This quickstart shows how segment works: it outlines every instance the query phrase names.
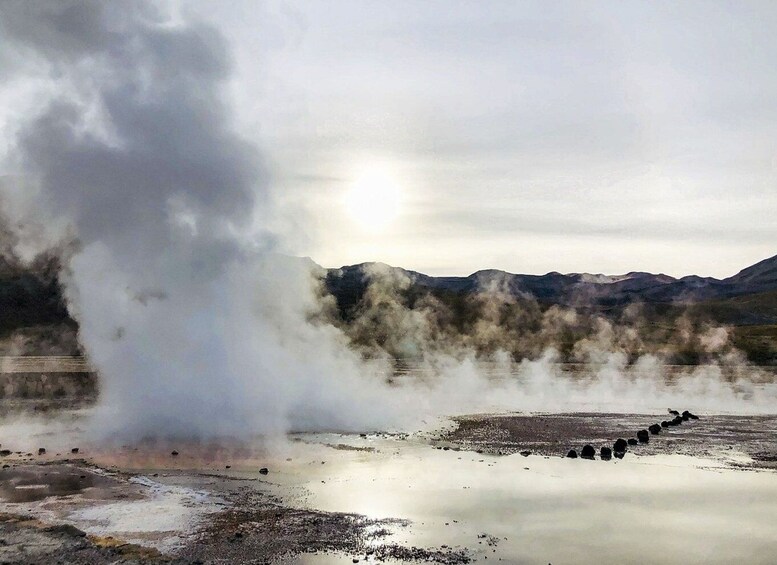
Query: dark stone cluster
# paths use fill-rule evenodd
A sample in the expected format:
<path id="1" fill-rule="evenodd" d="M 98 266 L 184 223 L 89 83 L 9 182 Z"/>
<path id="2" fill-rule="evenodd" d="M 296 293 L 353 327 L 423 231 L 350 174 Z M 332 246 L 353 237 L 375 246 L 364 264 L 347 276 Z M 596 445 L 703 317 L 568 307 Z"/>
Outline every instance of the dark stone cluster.
<path id="1" fill-rule="evenodd" d="M 698 416 L 686 410 L 681 413 L 675 410 L 669 409 L 669 413 L 674 416 L 672 420 L 665 420 L 660 423 L 651 424 L 647 429 L 643 429 L 636 432 L 636 438 L 633 437 L 628 439 L 618 438 L 614 443 L 612 448 L 605 446 L 601 447 L 600 452 L 600 459 L 606 461 L 611 460 L 613 456 L 618 459 L 622 459 L 627 451 L 629 446 L 635 446 L 649 443 L 651 435 L 659 435 L 663 430 L 681 425 L 690 420 L 699 420 Z M 591 445 L 587 443 L 582 449 L 579 455 L 575 449 L 570 449 L 566 456 L 569 458 L 579 458 L 594 460 L 596 452 L 595 448 Z"/>

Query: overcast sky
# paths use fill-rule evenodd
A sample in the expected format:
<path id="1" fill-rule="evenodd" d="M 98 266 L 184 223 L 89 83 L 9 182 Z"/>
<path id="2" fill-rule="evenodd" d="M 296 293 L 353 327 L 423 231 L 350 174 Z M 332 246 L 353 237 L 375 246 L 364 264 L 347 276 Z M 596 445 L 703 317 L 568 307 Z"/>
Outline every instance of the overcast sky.
<path id="1" fill-rule="evenodd" d="M 777 251 L 777 2 L 618 2 L 286 1 L 275 4 L 244 0 L 179 2 L 184 16 L 207 21 L 220 30 L 232 46 L 235 69 L 225 94 L 234 105 L 236 127 L 263 150 L 277 206 L 273 218 L 285 251 L 308 256 L 327 267 L 376 260 L 432 274 L 466 274 L 485 267 L 525 273 L 654 271 L 675 275 L 696 274 L 724 277 Z M 376 230 L 350 215 L 344 197 L 365 168 L 382 170 L 402 194 L 396 217 Z"/>

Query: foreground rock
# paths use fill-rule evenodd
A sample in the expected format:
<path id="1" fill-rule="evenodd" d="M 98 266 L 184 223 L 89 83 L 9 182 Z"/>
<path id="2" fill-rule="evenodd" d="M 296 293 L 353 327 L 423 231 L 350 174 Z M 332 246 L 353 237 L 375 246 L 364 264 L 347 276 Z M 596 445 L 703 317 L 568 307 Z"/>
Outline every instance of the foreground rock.
<path id="1" fill-rule="evenodd" d="M 0 563 L 66 563 L 76 565 L 104 565 L 116 563 L 128 564 L 153 563 L 183 564 L 189 561 L 168 558 L 163 556 L 156 550 L 132 544 L 118 543 L 112 538 L 105 538 L 98 536 L 88 536 L 82 531 L 70 525 L 49 525 L 37 520 L 12 514 L 0 514 Z"/>

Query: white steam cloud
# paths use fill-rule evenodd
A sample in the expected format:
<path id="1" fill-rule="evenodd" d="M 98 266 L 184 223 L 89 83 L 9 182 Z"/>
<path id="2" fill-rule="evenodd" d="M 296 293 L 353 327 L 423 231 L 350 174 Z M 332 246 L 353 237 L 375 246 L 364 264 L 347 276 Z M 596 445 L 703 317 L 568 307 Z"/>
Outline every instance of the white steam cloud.
<path id="1" fill-rule="evenodd" d="M 477 330 L 466 341 L 444 334 L 444 325 L 402 305 L 395 294 L 408 281 L 382 278 L 376 271 L 370 293 L 375 316 L 362 315 L 348 334 L 328 321 L 327 300 L 321 300 L 320 274 L 311 262 L 273 254 L 273 237 L 255 228 L 273 213 L 260 154 L 233 132 L 230 109 L 221 90 L 231 73 L 228 46 L 215 28 L 166 15 L 141 2 L 57 2 L 4 2 L 0 8 L 6 53 L 18 55 L 1 59 L 8 76 L 2 88 L 13 90 L 26 80 L 43 84 L 35 115 L 5 122 L 5 129 L 17 134 L 4 160 L 3 203 L 17 222 L 21 241 L 42 246 L 67 240 L 63 279 L 71 315 L 80 323 L 79 339 L 102 379 L 98 428 L 113 434 L 206 436 L 282 433 L 291 429 L 365 429 L 414 423 L 429 412 L 441 414 L 488 408 L 551 410 L 576 406 L 617 408 L 691 404 L 696 409 L 775 409 L 775 395 L 756 392 L 746 377 L 730 383 L 708 368 L 665 384 L 659 364 L 647 357 L 632 367 L 602 340 L 613 341 L 612 328 L 603 327 L 597 341 L 579 344 L 581 355 L 592 357 L 603 351 L 602 366 L 591 380 L 572 379 L 556 367 L 551 338 L 538 342 L 536 361 L 515 364 L 505 352 L 507 342 L 522 338 L 517 326 L 506 332 L 497 325 L 497 301 L 507 300 L 497 287 L 481 295 L 487 315 L 476 322 Z M 395 349 L 420 360 L 418 376 L 388 380 L 389 352 Z M 542 320 L 544 331 L 574 322 L 574 313 L 555 309 Z M 353 345 L 382 330 L 386 337 L 364 357 L 365 347 Z M 715 331 L 703 337 L 710 348 L 721 349 L 727 336 Z M 475 352 L 483 343 L 492 344 L 487 365 Z M 495 366 L 504 379 L 488 375 Z"/>
<path id="2" fill-rule="evenodd" d="M 369 410 L 354 410 L 355 398 L 366 400 L 379 394 L 366 366 L 345 346 L 335 328 L 305 322 L 319 307 L 313 295 L 314 283 L 309 264 L 272 254 L 270 238 L 251 234 L 256 217 L 266 211 L 266 180 L 258 153 L 233 132 L 221 89 L 231 67 L 224 39 L 212 28 L 193 22 L 173 22 L 144 3 L 133 2 L 3 3 L 4 31 L 31 63 L 17 72 L 39 71 L 55 77 L 57 95 L 48 100 L 43 111 L 22 125 L 11 157 L 19 175 L 4 180 L 7 200 L 37 214 L 38 223 L 66 226 L 56 234 L 72 233 L 78 242 L 64 278 L 69 309 L 80 325 L 80 337 L 91 362 L 100 373 L 105 426 L 135 434 L 237 434 L 254 431 L 270 433 L 295 428 L 360 426 L 360 416 L 381 423 L 387 402 L 373 402 Z"/>

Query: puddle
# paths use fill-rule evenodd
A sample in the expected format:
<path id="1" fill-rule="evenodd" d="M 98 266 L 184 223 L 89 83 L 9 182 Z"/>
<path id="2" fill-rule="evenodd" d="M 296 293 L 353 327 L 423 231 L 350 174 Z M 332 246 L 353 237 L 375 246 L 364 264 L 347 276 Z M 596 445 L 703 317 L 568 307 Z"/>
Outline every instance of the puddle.
<path id="1" fill-rule="evenodd" d="M 328 449 L 322 445 L 333 441 L 327 436 L 309 436 L 309 457 L 284 465 L 268 479 L 284 492 L 294 492 L 295 487 L 307 494 L 296 496 L 296 503 L 323 510 L 361 513 L 373 518 L 398 517 L 412 520 L 411 526 L 395 528 L 390 541 L 413 546 L 467 548 L 476 559 L 502 560 L 513 563 L 679 563 L 773 563 L 777 545 L 777 474 L 768 471 L 752 472 L 735 471 L 716 461 L 680 455 L 633 457 L 611 462 L 521 456 L 493 457 L 464 452 L 435 450 L 414 442 L 352 439 L 353 446 L 373 446 L 374 452 Z M 343 563 L 344 555 L 323 555 L 297 557 L 291 563 Z"/>

